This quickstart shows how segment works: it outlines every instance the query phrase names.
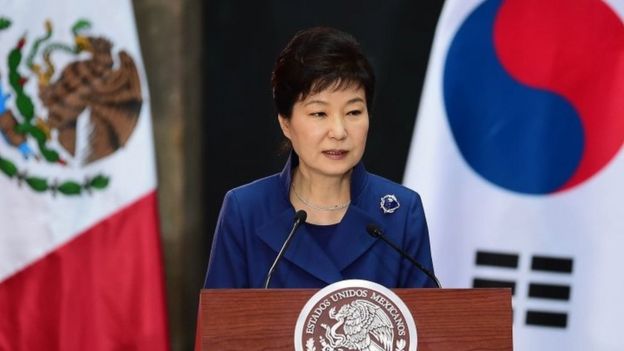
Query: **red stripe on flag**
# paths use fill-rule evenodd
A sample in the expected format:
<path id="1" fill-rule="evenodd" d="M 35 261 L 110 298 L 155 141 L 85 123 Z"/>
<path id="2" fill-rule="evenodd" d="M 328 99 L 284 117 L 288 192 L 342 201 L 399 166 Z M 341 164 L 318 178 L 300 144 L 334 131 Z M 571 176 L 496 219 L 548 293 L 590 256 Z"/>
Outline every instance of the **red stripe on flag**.
<path id="1" fill-rule="evenodd" d="M 48 350 L 79 351 L 142 350 L 169 350 L 163 268 L 158 223 L 156 193 L 151 193 L 89 229 L 55 251 L 0 284 L 0 350 Z"/>

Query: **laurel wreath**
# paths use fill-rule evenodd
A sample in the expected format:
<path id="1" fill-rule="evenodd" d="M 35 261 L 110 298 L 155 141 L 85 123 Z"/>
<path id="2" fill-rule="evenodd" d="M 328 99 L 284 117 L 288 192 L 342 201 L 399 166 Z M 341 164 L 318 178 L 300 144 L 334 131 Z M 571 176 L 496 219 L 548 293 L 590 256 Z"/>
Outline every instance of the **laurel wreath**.
<path id="1" fill-rule="evenodd" d="M 0 30 L 8 29 L 7 28 L 11 26 L 11 22 L 8 18 L 4 17 L 0 17 Z"/>
<path id="2" fill-rule="evenodd" d="M 405 349 L 406 345 L 405 339 L 399 339 L 396 343 L 396 347 L 395 351 L 403 351 Z"/>
<path id="3" fill-rule="evenodd" d="M 76 181 L 68 180 L 60 182 L 57 180 L 51 181 L 46 178 L 38 176 L 33 176 L 29 175 L 25 172 L 18 170 L 14 163 L 4 158 L 0 157 L 0 170 L 10 178 L 16 178 L 19 184 L 25 183 L 33 190 L 37 192 L 43 192 L 50 191 L 54 194 L 58 192 L 67 195 L 80 195 L 85 191 L 90 193 L 94 190 L 103 190 L 108 186 L 110 178 L 104 175 L 100 174 L 93 177 L 88 177 L 81 183 Z"/>
<path id="4" fill-rule="evenodd" d="M 314 342 L 313 338 L 309 338 L 306 342 L 306 351 L 316 351 L 316 347 L 314 346 Z"/>

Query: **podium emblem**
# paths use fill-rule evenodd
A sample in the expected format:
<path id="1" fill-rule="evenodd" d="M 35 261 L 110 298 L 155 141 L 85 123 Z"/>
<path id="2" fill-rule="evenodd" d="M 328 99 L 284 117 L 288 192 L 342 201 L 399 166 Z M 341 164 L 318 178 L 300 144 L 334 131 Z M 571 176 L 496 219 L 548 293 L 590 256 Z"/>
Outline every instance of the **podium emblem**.
<path id="1" fill-rule="evenodd" d="M 390 290 L 379 284 L 363 280 L 344 280 L 325 287 L 310 298 L 300 313 L 295 329 L 294 342 L 296 351 L 342 351 L 351 350 L 382 351 L 417 351 L 417 335 L 415 322 L 409 310 L 403 301 Z"/>

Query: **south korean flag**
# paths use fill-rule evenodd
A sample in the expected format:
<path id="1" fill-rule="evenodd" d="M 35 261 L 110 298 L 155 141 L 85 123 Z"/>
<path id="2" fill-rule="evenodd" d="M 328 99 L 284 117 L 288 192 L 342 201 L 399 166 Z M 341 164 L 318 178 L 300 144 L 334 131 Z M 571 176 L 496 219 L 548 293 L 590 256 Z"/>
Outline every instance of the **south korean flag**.
<path id="1" fill-rule="evenodd" d="M 564 0 L 448 0 L 445 5 L 438 25 L 404 180 L 405 184 L 422 195 L 429 224 L 435 269 L 444 287 L 478 287 L 503 286 L 513 288 L 514 350 L 624 350 L 622 332 L 624 284 L 620 267 L 624 266 L 624 151 L 624 98 L 624 1 Z"/>

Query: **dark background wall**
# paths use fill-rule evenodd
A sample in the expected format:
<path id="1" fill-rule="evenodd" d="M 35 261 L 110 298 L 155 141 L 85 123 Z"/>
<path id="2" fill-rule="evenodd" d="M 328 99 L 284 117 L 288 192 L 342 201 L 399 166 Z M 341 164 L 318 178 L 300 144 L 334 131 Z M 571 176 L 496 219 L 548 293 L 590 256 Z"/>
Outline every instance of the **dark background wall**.
<path id="1" fill-rule="evenodd" d="M 411 139 L 430 48 L 442 1 L 390 0 L 355 1 L 351 0 L 286 0 L 282 1 L 200 0 L 133 0 L 151 94 L 158 164 L 160 210 L 166 265 L 173 350 L 192 350 L 198 294 L 203 282 L 214 227 L 223 196 L 228 189 L 279 171 L 286 157 L 277 153 L 281 137 L 271 99 L 270 77 L 274 61 L 280 51 L 298 30 L 319 25 L 331 26 L 349 32 L 358 39 L 373 65 L 377 76 L 377 90 L 364 162 L 370 171 L 400 183 Z"/>

